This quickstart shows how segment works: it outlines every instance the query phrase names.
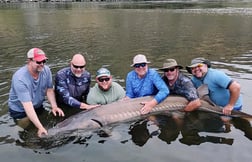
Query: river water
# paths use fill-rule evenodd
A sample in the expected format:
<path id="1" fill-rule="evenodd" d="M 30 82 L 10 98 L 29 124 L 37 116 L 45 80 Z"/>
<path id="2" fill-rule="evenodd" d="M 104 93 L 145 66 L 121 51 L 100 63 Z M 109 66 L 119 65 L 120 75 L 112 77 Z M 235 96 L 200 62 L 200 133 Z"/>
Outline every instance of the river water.
<path id="1" fill-rule="evenodd" d="M 243 111 L 252 114 L 251 104 L 252 52 L 252 2 L 210 2 L 170 2 L 121 3 L 123 2 L 103 3 L 42 3 L 0 4 L 0 125 L 0 153 L 1 161 L 24 162 L 56 161 L 67 162 L 72 161 L 76 162 L 119 161 L 174 161 L 179 162 L 192 161 L 197 162 L 206 161 L 251 161 L 251 146 L 252 133 L 251 122 L 240 118 L 234 119 L 229 123 L 223 123 L 217 115 L 200 112 L 195 112 L 187 115 L 178 121 L 168 116 L 161 115 L 156 117 L 160 122 L 159 126 L 151 121 L 145 120 L 122 123 L 109 127 L 103 131 L 91 132 L 51 139 L 40 139 L 36 137 L 34 128 L 25 131 L 15 124 L 8 114 L 8 107 L 7 103 L 12 74 L 19 68 L 25 64 L 27 51 L 33 47 L 39 47 L 45 51 L 49 59 L 48 63 L 54 75 L 58 70 L 68 65 L 72 55 L 81 52 L 87 60 L 87 70 L 91 73 L 93 79 L 97 69 L 102 66 L 107 66 L 111 71 L 115 80 L 125 87 L 125 77 L 131 69 L 130 65 L 135 54 L 144 53 L 151 62 L 150 66 L 154 68 L 161 67 L 164 59 L 169 58 L 174 58 L 183 66 L 190 64 L 190 60 L 195 57 L 205 57 L 211 60 L 214 68 L 217 68 L 225 72 L 241 84 L 244 104 Z M 40 118 L 48 128 L 59 121 L 49 114 Z M 45 106 L 49 109 L 50 107 L 46 101 Z"/>

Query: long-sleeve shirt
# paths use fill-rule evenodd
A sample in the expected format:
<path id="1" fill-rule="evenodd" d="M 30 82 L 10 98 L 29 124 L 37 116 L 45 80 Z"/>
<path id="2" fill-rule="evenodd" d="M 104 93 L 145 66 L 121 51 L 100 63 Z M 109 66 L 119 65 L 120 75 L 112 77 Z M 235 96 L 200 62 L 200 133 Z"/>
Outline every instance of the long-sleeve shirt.
<path id="1" fill-rule="evenodd" d="M 148 69 L 148 70 L 144 77 L 143 78 L 139 78 L 136 72 L 133 69 L 132 71 L 128 73 L 126 81 L 126 96 L 130 98 L 134 98 L 146 96 L 154 95 L 154 97 L 158 103 L 159 103 L 165 99 L 169 94 L 169 90 L 165 83 L 157 72 L 153 69 Z"/>
<path id="2" fill-rule="evenodd" d="M 162 79 L 164 80 L 170 91 L 170 94 L 175 95 L 179 95 L 185 97 L 188 101 L 192 101 L 197 99 L 199 98 L 197 92 L 197 91 L 192 82 L 191 79 L 180 72 L 179 71 L 179 75 L 177 79 L 173 85 L 171 87 L 169 84 L 168 80 L 166 76 L 163 76 Z"/>
<path id="3" fill-rule="evenodd" d="M 57 72 L 56 76 L 55 77 L 55 91 L 56 95 L 57 103 L 63 103 L 71 107 L 78 108 L 80 108 L 81 102 L 84 102 L 88 93 L 90 88 L 91 76 L 89 72 L 85 70 L 83 74 L 79 77 L 76 77 L 72 72 L 69 66 L 68 68 L 64 68 Z"/>

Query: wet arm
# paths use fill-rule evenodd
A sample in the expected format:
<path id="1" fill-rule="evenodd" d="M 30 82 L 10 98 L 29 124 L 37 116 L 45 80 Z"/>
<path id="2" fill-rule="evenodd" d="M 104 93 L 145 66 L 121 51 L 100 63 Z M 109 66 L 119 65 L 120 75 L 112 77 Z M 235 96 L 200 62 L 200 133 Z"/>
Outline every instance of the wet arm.
<path id="1" fill-rule="evenodd" d="M 22 102 L 22 104 L 23 106 L 27 116 L 31 122 L 35 125 L 38 130 L 37 134 L 38 134 L 39 137 L 43 134 L 47 135 L 47 131 L 43 126 L 40 121 L 36 113 L 32 104 L 32 102 Z"/>
<path id="2" fill-rule="evenodd" d="M 223 113 L 227 115 L 229 115 L 231 112 L 235 104 L 239 97 L 240 93 L 240 85 L 235 81 L 233 81 L 229 86 L 228 88 L 230 92 L 230 97 L 229 102 L 223 109 Z"/>
<path id="3" fill-rule="evenodd" d="M 154 96 L 156 97 L 154 97 L 157 102 L 158 103 L 162 102 L 169 94 L 170 93 L 168 88 L 164 81 L 163 80 L 159 75 L 157 72 L 153 77 L 153 83 L 158 90 L 158 93 Z"/>
<path id="4" fill-rule="evenodd" d="M 64 116 L 64 112 L 58 107 L 56 102 L 54 90 L 53 88 L 49 88 L 48 90 L 47 88 L 47 97 L 51 105 L 53 114 L 56 116 L 58 112 L 59 117 L 60 116 Z"/>

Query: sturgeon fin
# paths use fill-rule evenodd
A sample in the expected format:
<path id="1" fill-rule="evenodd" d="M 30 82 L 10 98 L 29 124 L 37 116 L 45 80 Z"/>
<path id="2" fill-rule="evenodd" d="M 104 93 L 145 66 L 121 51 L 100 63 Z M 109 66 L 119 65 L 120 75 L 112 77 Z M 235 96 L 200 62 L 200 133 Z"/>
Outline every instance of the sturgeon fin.
<path id="1" fill-rule="evenodd" d="M 99 124 L 101 128 L 102 126 L 103 128 L 103 125 L 100 121 L 95 119 L 90 119 L 93 121 Z"/>

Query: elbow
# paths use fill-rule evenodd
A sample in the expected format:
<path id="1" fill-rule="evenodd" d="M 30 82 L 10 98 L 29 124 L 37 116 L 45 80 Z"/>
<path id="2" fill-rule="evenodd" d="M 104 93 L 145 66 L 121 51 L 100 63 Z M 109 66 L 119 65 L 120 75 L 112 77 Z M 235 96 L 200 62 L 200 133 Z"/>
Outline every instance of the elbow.
<path id="1" fill-rule="evenodd" d="M 241 87 L 239 83 L 235 81 L 236 82 L 233 82 L 229 88 L 230 91 L 234 93 L 240 93 Z"/>

